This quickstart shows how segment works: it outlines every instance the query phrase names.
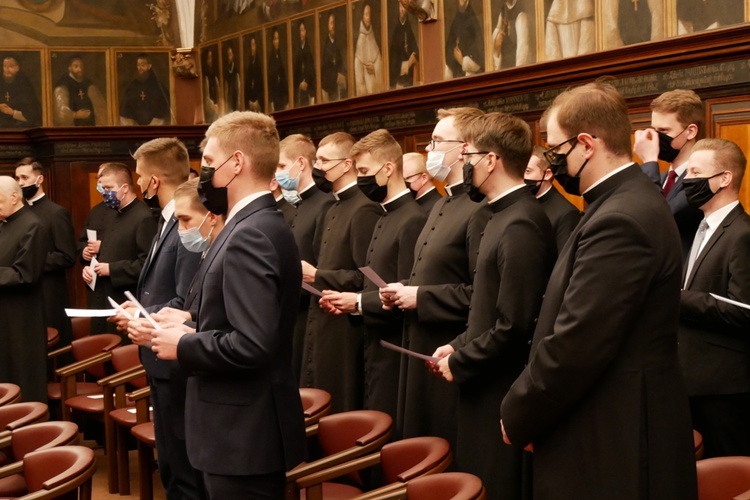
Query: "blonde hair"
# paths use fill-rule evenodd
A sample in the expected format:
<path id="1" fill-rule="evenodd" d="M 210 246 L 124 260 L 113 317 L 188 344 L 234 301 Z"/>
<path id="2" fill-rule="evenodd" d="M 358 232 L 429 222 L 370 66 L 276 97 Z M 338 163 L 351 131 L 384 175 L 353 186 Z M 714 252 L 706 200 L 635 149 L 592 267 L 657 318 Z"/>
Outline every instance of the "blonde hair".
<path id="1" fill-rule="evenodd" d="M 484 112 L 477 108 L 471 107 L 457 107 L 455 108 L 444 108 L 438 109 L 437 114 L 438 121 L 452 116 L 454 118 L 453 125 L 460 135 L 462 140 L 466 140 L 464 136 L 471 123 L 485 115 Z"/>
<path id="2" fill-rule="evenodd" d="M 311 166 L 315 161 L 315 157 L 316 149 L 311 139 L 303 134 L 293 134 L 284 138 L 279 144 L 280 152 L 284 154 L 290 158 L 295 159 L 301 156 L 309 160 Z"/>
<path id="3" fill-rule="evenodd" d="M 409 161 L 412 161 L 416 163 L 416 173 L 427 173 L 426 166 L 426 159 L 424 155 L 420 153 L 415 152 L 411 152 L 403 155 L 402 159 L 402 163 L 404 164 Z"/>
<path id="4" fill-rule="evenodd" d="M 336 147 L 341 157 L 346 158 L 350 158 L 350 152 L 352 147 L 356 141 L 352 135 L 345 132 L 335 132 L 323 138 L 319 143 L 318 149 L 328 144 L 330 144 Z"/>
<path id="5" fill-rule="evenodd" d="M 384 163 L 389 162 L 393 164 L 397 172 L 402 173 L 403 163 L 403 153 L 400 145 L 386 129 L 379 129 L 364 137 L 352 146 L 350 153 L 351 157 L 355 160 L 360 156 L 364 154 L 369 153 L 376 161 Z"/>
<path id="6" fill-rule="evenodd" d="M 198 192 L 199 179 L 195 179 L 189 180 L 179 185 L 174 192 L 174 197 L 175 199 L 184 197 L 189 198 L 190 207 L 195 210 L 204 213 L 208 211 L 201 201 Z"/>
<path id="7" fill-rule="evenodd" d="M 652 111 L 663 113 L 674 113 L 679 123 L 684 127 L 694 124 L 698 127 L 699 135 L 703 132 L 705 113 L 704 105 L 700 98 L 694 91 L 690 90 L 676 89 L 662 94 L 652 101 L 650 106 Z"/>
<path id="8" fill-rule="evenodd" d="M 738 192 L 742 183 L 747 163 L 746 157 L 740 147 L 736 143 L 723 139 L 715 138 L 709 139 L 702 139 L 697 142 L 692 149 L 692 153 L 702 150 L 714 151 L 714 163 L 718 168 L 729 170 L 732 174 L 732 185 Z"/>
<path id="9" fill-rule="evenodd" d="M 190 169 L 189 156 L 186 146 L 178 138 L 156 138 L 141 145 L 131 156 L 137 161 L 142 159 L 148 162 L 148 168 L 165 183 L 174 186 L 184 182 L 188 179 Z"/>
<path id="10" fill-rule="evenodd" d="M 269 181 L 273 177 L 277 167 L 279 158 L 279 138 L 274 119 L 264 114 L 248 111 L 236 111 L 223 116 L 212 123 L 206 132 L 206 139 L 216 139 L 224 150 L 229 152 L 240 151 L 251 160 L 255 176 L 259 179 Z"/>

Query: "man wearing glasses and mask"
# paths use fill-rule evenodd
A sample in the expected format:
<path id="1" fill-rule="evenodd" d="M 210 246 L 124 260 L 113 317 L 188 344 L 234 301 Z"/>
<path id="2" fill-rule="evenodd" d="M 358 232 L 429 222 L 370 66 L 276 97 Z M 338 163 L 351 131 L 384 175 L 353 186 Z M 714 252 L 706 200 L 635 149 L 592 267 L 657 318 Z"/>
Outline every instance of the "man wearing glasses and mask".
<path id="1" fill-rule="evenodd" d="M 625 100 L 610 83 L 597 82 L 570 89 L 558 96 L 544 115 L 550 147 L 546 152 L 554 173 L 568 193 L 583 193 L 588 209 L 562 251 L 551 274 L 532 341 L 528 364 L 501 403 L 501 425 L 506 443 L 534 450 L 534 499 L 606 498 L 611 499 L 656 498 L 697 498 L 693 438 L 685 386 L 677 357 L 677 338 L 682 264 L 678 233 L 664 200 L 631 159 L 630 122 Z M 571 450 L 581 450 L 571 460 Z"/>

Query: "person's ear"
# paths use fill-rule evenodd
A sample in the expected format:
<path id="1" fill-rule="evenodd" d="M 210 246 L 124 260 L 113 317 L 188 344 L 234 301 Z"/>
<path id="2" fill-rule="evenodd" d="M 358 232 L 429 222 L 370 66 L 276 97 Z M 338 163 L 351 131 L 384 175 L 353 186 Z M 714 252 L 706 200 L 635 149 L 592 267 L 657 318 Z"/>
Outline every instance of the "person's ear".
<path id="1" fill-rule="evenodd" d="M 686 128 L 686 137 L 688 141 L 691 140 L 696 139 L 698 134 L 698 127 L 696 124 L 690 123 Z"/>

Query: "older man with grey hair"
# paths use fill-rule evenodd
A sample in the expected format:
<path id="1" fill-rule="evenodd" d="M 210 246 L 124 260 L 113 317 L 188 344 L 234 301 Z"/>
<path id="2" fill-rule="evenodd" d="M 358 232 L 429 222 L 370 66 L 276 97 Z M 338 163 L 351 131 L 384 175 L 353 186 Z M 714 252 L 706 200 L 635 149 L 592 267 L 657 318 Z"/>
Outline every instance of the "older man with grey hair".
<path id="1" fill-rule="evenodd" d="M 46 329 L 41 279 L 44 268 L 47 250 L 47 235 L 38 217 L 24 204 L 21 187 L 11 176 L 0 176 L 0 323 L 3 327 L 0 331 L 0 382 L 13 382 L 21 387 L 23 399 L 29 401 L 46 401 Z"/>

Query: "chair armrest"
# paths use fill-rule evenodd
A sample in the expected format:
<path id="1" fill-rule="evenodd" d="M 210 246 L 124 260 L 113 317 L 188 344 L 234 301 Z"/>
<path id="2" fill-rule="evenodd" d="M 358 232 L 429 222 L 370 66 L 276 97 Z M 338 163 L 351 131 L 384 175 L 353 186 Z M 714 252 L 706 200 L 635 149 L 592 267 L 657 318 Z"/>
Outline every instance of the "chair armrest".
<path id="1" fill-rule="evenodd" d="M 362 469 L 376 465 L 380 462 L 380 453 L 378 452 L 373 454 L 358 458 L 299 478 L 295 482 L 300 489 L 309 487 L 313 485 L 322 483 Z"/>
<path id="2" fill-rule="evenodd" d="M 301 478 L 309 475 L 355 459 L 367 451 L 362 447 L 356 446 L 346 450 L 333 454 L 291 470 L 286 475 L 287 482 L 296 481 Z"/>
<path id="3" fill-rule="evenodd" d="M 353 500 L 397 500 L 406 499 L 406 483 L 396 482 L 356 496 Z"/>
<path id="4" fill-rule="evenodd" d="M 15 474 L 19 474 L 23 472 L 23 461 L 19 459 L 19 461 L 9 464 L 0 468 L 0 478 L 4 478 Z"/>
<path id="5" fill-rule="evenodd" d="M 127 396 L 130 401 L 136 402 L 139 400 L 146 398 L 150 396 L 150 387 L 148 386 L 134 391 Z"/>
<path id="6" fill-rule="evenodd" d="M 146 375 L 145 369 L 141 364 L 110 375 L 98 380 L 97 383 L 100 386 L 118 386 L 142 377 Z"/>
<path id="7" fill-rule="evenodd" d="M 61 355 L 68 353 L 72 351 L 72 346 L 68 345 L 69 346 L 62 347 L 53 351 L 49 351 L 47 355 L 48 359 L 53 359 L 60 356 Z"/>
<path id="8" fill-rule="evenodd" d="M 315 424 L 310 426 L 306 427 L 306 437 L 311 437 L 317 435 L 318 429 L 318 424 Z"/>
<path id="9" fill-rule="evenodd" d="M 55 374 L 62 377 L 67 376 L 74 375 L 83 371 L 88 368 L 101 364 L 111 359 L 112 355 L 111 352 L 103 352 L 81 361 L 76 362 L 56 370 Z"/>
<path id="10" fill-rule="evenodd" d="M 1 432 L 0 433 L 0 449 L 3 449 L 12 445 L 12 432 L 9 430 L 5 430 Z"/>

